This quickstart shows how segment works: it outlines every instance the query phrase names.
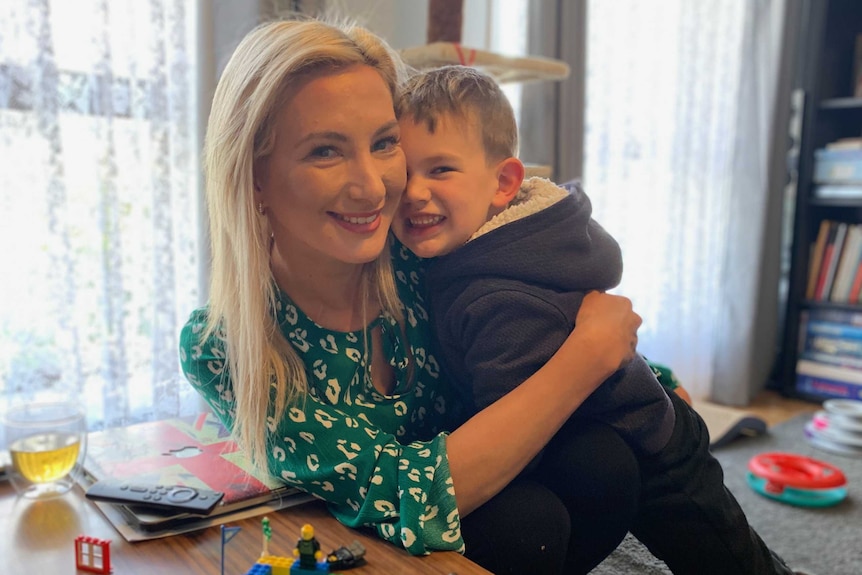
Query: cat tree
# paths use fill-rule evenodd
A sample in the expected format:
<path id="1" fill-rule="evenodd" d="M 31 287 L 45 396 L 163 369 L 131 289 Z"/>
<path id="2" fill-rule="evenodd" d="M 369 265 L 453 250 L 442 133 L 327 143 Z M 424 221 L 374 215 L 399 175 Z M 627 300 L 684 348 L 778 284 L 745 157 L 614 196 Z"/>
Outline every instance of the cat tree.
<path id="1" fill-rule="evenodd" d="M 560 60 L 536 56 L 518 57 L 508 56 L 482 49 L 466 47 L 461 44 L 463 21 L 463 0 L 429 0 L 428 21 L 426 44 L 401 50 L 401 55 L 405 62 L 414 68 L 423 69 L 456 64 L 471 66 L 481 70 L 493 77 L 499 84 L 512 83 L 523 83 L 539 81 L 559 81 L 567 78 L 570 72 L 569 65 Z M 528 176 L 550 177 L 552 170 L 550 166 L 526 165 Z"/>

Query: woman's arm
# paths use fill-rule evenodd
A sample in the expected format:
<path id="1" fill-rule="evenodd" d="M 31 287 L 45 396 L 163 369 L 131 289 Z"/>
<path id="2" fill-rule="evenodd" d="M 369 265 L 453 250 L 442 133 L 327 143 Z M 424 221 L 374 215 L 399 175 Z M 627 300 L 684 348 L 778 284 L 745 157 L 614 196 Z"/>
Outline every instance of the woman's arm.
<path id="1" fill-rule="evenodd" d="M 471 418 L 447 438 L 447 449 L 450 472 L 454 483 L 459 512 L 462 518 L 492 497 L 510 482 L 548 442 L 568 418 L 600 384 L 634 356 L 637 343 L 636 332 L 642 319 L 633 311 L 630 300 L 621 296 L 592 292 L 585 297 L 577 317 L 575 329 L 557 353 L 538 371 L 515 389 Z"/>
<path id="2" fill-rule="evenodd" d="M 267 429 L 267 469 L 270 474 L 327 502 L 330 510 L 341 522 L 352 527 L 371 526 L 384 538 L 416 555 L 434 550 L 461 550 L 463 546 L 459 528 L 457 508 L 447 462 L 445 434 L 441 432 L 427 441 L 403 443 L 391 432 L 400 426 L 409 426 L 417 413 L 407 405 L 417 403 L 405 394 L 395 399 L 375 402 L 356 394 L 349 403 L 341 402 L 337 407 L 309 393 L 280 414 L 269 413 Z M 206 340 L 199 339 L 206 322 L 206 310 L 197 310 L 183 329 L 180 338 L 180 357 L 183 370 L 190 384 L 201 394 L 228 429 L 233 429 L 235 418 L 235 385 L 226 369 L 224 342 L 215 335 Z M 326 375 L 330 383 L 346 389 L 351 382 L 339 379 L 336 373 Z M 434 389 L 424 391 L 430 411 L 435 403 Z M 378 422 L 398 420 L 382 429 Z M 413 394 L 418 398 L 420 390 L 414 389 Z"/>

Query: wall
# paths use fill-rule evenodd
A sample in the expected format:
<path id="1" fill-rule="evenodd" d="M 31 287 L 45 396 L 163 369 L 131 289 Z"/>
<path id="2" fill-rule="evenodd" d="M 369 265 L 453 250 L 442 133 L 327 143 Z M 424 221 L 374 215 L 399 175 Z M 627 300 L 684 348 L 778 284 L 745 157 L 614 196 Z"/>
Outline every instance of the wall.
<path id="1" fill-rule="evenodd" d="M 426 43 L 428 15 L 428 0 L 330 0 L 329 4 L 341 13 L 354 18 L 367 27 L 384 38 L 397 50 Z M 462 43 L 471 47 L 483 48 L 487 46 L 489 4 L 492 0 L 463 0 L 463 16 Z"/>
<path id="2" fill-rule="evenodd" d="M 400 49 L 425 43 L 427 24 L 428 0 L 340 0 L 329 3 L 340 13 L 355 19 L 361 24 L 384 38 L 396 49 Z"/>

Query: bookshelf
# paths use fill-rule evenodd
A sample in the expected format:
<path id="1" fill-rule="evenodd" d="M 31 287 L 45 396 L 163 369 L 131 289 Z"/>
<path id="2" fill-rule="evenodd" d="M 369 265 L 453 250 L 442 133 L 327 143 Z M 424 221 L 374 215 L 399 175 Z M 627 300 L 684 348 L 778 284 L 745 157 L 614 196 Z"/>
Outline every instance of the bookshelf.
<path id="1" fill-rule="evenodd" d="M 797 51 L 796 84 L 801 122 L 791 137 L 791 149 L 788 155 L 788 170 L 795 185 L 789 196 L 792 207 L 792 235 L 786 293 L 783 338 L 776 386 L 783 394 L 819 402 L 832 394 L 825 385 L 821 391 L 798 385 L 805 375 L 797 372 L 802 349 L 807 352 L 807 337 L 810 318 L 850 316 L 856 312 L 862 320 L 862 303 L 830 297 L 828 284 L 825 292 L 813 298 L 810 285 L 820 258 L 816 245 L 823 220 L 845 224 L 848 228 L 862 223 L 862 197 L 850 195 L 839 197 L 819 197 L 831 176 L 824 180 L 823 169 L 826 161 L 821 150 L 841 139 L 862 137 L 862 94 L 854 93 L 854 71 L 857 36 L 862 34 L 862 2 L 855 0 L 802 0 Z M 862 190 L 862 181 L 850 176 L 856 187 Z M 862 154 L 861 149 L 852 154 Z"/>

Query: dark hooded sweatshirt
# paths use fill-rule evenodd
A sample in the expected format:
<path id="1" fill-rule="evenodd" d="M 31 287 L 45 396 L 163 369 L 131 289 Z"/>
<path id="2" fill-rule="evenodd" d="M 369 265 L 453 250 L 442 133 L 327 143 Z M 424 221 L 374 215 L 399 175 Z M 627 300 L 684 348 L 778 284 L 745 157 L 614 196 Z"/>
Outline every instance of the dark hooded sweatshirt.
<path id="1" fill-rule="evenodd" d="M 607 290 L 618 284 L 623 269 L 619 244 L 591 217 L 591 202 L 578 186 L 569 193 L 546 179 L 534 178 L 526 180 L 512 205 L 483 226 L 464 246 L 447 255 L 428 260 L 428 287 L 444 368 L 462 392 L 466 403 L 478 412 L 525 381 L 551 358 L 572 331 L 583 296 L 591 290 Z M 649 455 L 656 453 L 666 445 L 674 425 L 674 411 L 668 395 L 645 360 L 639 356 L 605 381 L 576 412 L 611 424 L 636 451 Z"/>

